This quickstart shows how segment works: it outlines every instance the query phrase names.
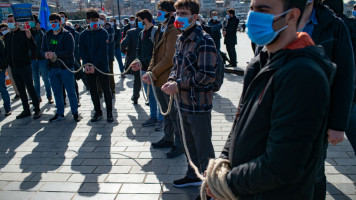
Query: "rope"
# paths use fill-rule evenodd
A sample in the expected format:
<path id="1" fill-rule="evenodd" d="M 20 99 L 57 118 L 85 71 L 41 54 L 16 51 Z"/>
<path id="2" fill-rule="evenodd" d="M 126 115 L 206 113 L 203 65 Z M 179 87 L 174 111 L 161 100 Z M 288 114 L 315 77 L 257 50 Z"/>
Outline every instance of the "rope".
<path id="1" fill-rule="evenodd" d="M 200 196 L 202 200 L 207 200 L 206 195 L 207 197 L 206 188 L 208 185 L 212 194 L 219 200 L 237 200 L 237 198 L 232 192 L 227 183 L 226 177 L 227 173 L 231 170 L 230 165 L 230 161 L 225 159 L 211 159 L 207 168 L 206 177 L 202 176 L 198 168 L 194 164 L 191 159 L 191 157 L 188 149 L 187 144 L 183 122 L 183 120 L 178 99 L 178 94 L 174 94 L 174 100 L 176 103 L 182 135 L 183 145 L 187 156 L 188 162 L 195 172 L 198 178 L 202 180 L 203 182 L 201 186 L 200 192 Z"/>

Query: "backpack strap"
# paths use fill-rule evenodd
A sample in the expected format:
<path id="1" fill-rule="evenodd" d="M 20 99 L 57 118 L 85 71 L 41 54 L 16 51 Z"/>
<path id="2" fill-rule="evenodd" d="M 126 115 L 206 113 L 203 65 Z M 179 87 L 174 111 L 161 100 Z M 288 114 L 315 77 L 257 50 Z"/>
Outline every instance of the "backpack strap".
<path id="1" fill-rule="evenodd" d="M 154 45 L 154 42 L 155 34 L 158 29 L 158 27 L 157 26 L 153 26 L 153 27 L 151 31 L 151 40 Z"/>

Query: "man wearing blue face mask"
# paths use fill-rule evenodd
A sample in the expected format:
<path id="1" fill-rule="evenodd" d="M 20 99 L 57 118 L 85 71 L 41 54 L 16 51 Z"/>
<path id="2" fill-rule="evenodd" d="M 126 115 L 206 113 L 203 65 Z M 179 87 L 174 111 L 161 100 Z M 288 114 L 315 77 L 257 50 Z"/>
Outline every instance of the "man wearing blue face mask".
<path id="1" fill-rule="evenodd" d="M 352 14 L 353 18 L 356 18 L 356 5 L 355 3 L 353 7 Z"/>
<path id="2" fill-rule="evenodd" d="M 23 107 L 23 111 L 16 118 L 18 119 L 26 117 L 31 116 L 31 112 L 26 91 L 26 88 L 33 102 L 34 110 L 35 114 L 34 119 L 40 118 L 42 114 L 41 114 L 38 96 L 37 95 L 33 83 L 30 50 L 36 50 L 36 45 L 34 41 L 30 30 L 26 30 L 24 31 L 19 28 L 19 23 L 16 22 L 14 17 L 11 13 L 8 17 L 8 27 L 10 28 L 11 32 L 5 35 L 4 39 L 5 45 L 5 56 L 8 60 L 9 65 L 18 90 L 19 92 Z"/>
<path id="3" fill-rule="evenodd" d="M 83 31 L 80 36 L 80 43 L 79 41 L 80 53 L 84 64 L 93 64 L 97 68 L 103 72 L 109 73 L 108 48 L 108 43 L 109 37 L 107 31 L 100 26 L 99 21 L 99 13 L 94 10 L 90 10 L 87 14 L 87 19 L 90 23 L 89 28 Z M 90 93 L 91 97 L 94 107 L 95 113 L 90 122 L 95 122 L 102 119 L 103 115 L 101 107 L 97 84 L 97 81 L 100 81 L 101 85 L 104 95 L 107 112 L 107 121 L 111 123 L 114 119 L 112 113 L 112 95 L 110 89 L 110 85 L 109 76 L 102 74 L 95 70 L 94 73 L 88 73 L 87 77 L 90 89 Z M 93 66 L 85 66 L 90 68 Z"/>
<path id="4" fill-rule="evenodd" d="M 211 28 L 212 35 L 211 33 L 211 35 L 213 39 L 215 44 L 218 51 L 220 51 L 220 41 L 222 36 L 221 35 L 222 24 L 221 23 L 218 19 L 218 13 L 217 11 L 213 11 L 211 14 L 211 18 L 208 24 Z"/>
<path id="5" fill-rule="evenodd" d="M 33 73 L 34 86 L 38 97 L 40 102 L 43 100 L 41 98 L 40 77 L 41 74 L 42 78 L 45 88 L 48 101 L 49 104 L 53 104 L 54 102 L 52 97 L 52 93 L 50 81 L 48 75 L 48 60 L 45 59 L 41 54 L 42 41 L 44 34 L 40 27 L 36 26 L 39 22 L 38 17 L 37 15 L 34 15 L 34 22 L 30 22 L 31 30 L 31 32 L 36 44 L 36 50 L 31 51 L 32 75 Z"/>
<path id="6" fill-rule="evenodd" d="M 218 53 L 213 40 L 210 35 L 204 32 L 202 26 L 196 25 L 200 8 L 198 1 L 192 0 L 179 0 L 174 5 L 176 9 L 174 26 L 184 32 L 176 40 L 175 53 L 173 59 L 173 67 L 167 83 L 162 86 L 161 90 L 168 95 L 178 94 L 179 98 L 179 102 L 180 108 L 183 125 L 179 124 L 179 118 L 177 117 L 178 126 L 181 134 L 183 133 L 181 128 L 184 128 L 185 136 L 189 153 L 193 163 L 197 166 L 201 173 L 206 170 L 209 160 L 215 157 L 214 151 L 211 139 L 212 135 L 211 119 L 211 115 L 213 95 L 213 87 L 212 82 L 215 82 Z M 188 165 L 188 169 L 184 178 L 176 180 L 172 183 L 176 187 L 199 186 L 201 181 L 197 176 L 193 168 Z"/>
<path id="7" fill-rule="evenodd" d="M 55 101 L 57 109 L 55 116 L 50 119 L 49 122 L 52 122 L 64 119 L 64 110 L 63 89 L 63 85 L 67 93 L 70 104 L 73 118 L 78 123 L 81 119 L 78 113 L 78 103 L 77 96 L 75 90 L 75 85 L 74 74 L 70 72 L 67 68 L 74 70 L 74 39 L 71 33 L 67 30 L 61 27 L 61 18 L 59 14 L 54 13 L 49 16 L 51 30 L 47 32 L 43 38 L 41 51 L 41 55 L 47 59 L 49 63 L 49 75 L 53 92 L 55 97 Z M 60 59 L 61 61 L 57 60 Z"/>
<path id="8" fill-rule="evenodd" d="M 247 21 L 248 35 L 255 44 L 266 46 L 259 55 L 253 59 L 247 68 L 244 80 L 243 91 L 233 126 L 220 158 L 227 159 L 231 168 L 219 175 L 228 187 L 225 191 L 230 191 L 236 199 L 283 200 L 312 200 L 315 180 L 320 164 L 324 162 L 322 158 L 323 142 L 327 128 L 328 112 L 331 100 L 330 89 L 335 71 L 335 65 L 327 58 L 322 47 L 316 45 L 306 32 L 297 33 L 298 27 L 307 0 L 252 0 Z M 209 196 L 214 198 L 219 195 L 218 190 L 211 190 L 211 184 L 205 188 Z"/>

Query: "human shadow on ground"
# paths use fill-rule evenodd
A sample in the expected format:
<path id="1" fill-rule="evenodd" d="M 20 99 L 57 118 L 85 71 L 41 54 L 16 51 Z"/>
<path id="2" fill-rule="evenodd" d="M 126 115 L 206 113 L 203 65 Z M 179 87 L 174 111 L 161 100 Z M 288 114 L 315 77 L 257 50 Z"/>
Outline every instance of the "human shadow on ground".
<path id="1" fill-rule="evenodd" d="M 67 151 L 70 138 L 78 123 L 74 121 L 71 113 L 68 113 L 65 120 L 44 124 L 43 128 L 35 135 L 34 141 L 39 144 L 33 149 L 31 153 L 23 157 L 21 161 L 20 167 L 24 173 L 31 173 L 20 185 L 21 190 L 29 190 L 35 187 L 40 182 L 42 178 L 42 174 L 47 173 L 51 171 L 55 171 L 61 167 L 64 162 L 66 157 L 65 154 Z M 58 127 L 60 126 L 62 128 L 54 128 L 54 126 Z"/>
<path id="2" fill-rule="evenodd" d="M 222 97 L 218 93 L 214 93 L 213 108 L 214 111 L 220 113 L 224 115 L 226 120 L 230 122 L 233 122 L 236 114 L 237 107 L 232 103 L 230 99 Z"/>

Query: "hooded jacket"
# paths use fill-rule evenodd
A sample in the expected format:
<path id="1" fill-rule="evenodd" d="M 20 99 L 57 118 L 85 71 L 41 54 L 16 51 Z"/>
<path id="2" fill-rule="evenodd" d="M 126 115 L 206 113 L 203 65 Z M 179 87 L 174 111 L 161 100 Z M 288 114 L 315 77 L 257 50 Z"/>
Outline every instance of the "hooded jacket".
<path id="1" fill-rule="evenodd" d="M 332 83 L 335 67 L 324 54 L 322 46 L 312 46 L 312 41 L 305 32 L 301 37 L 284 49 L 277 52 L 270 58 L 265 50 L 252 60 L 247 69 L 244 81 L 244 89 L 235 121 L 232 129 L 221 155 L 222 158 L 229 159 L 232 169 L 227 175 L 227 182 L 231 190 L 241 200 L 309 200 L 313 199 L 313 187 L 319 167 L 322 162 L 322 144 L 325 137 L 330 100 L 330 87 Z"/>
<path id="2" fill-rule="evenodd" d="M 31 29 L 31 33 L 34 40 L 36 44 L 36 49 L 34 53 L 33 51 L 33 54 L 31 50 L 31 54 L 33 57 L 30 59 L 34 59 L 41 60 L 45 59 L 41 54 L 42 41 L 43 39 L 44 34 L 42 30 L 41 29 L 37 30 L 37 29 L 35 30 Z"/>
<path id="3" fill-rule="evenodd" d="M 130 29 L 127 33 L 125 37 L 121 43 L 121 51 L 123 52 L 127 52 L 127 54 L 125 62 L 125 69 L 129 69 L 128 68 L 132 62 L 136 59 L 137 55 L 137 46 L 139 35 L 139 33 L 143 30 L 141 29 L 137 27 L 137 28 Z"/>

